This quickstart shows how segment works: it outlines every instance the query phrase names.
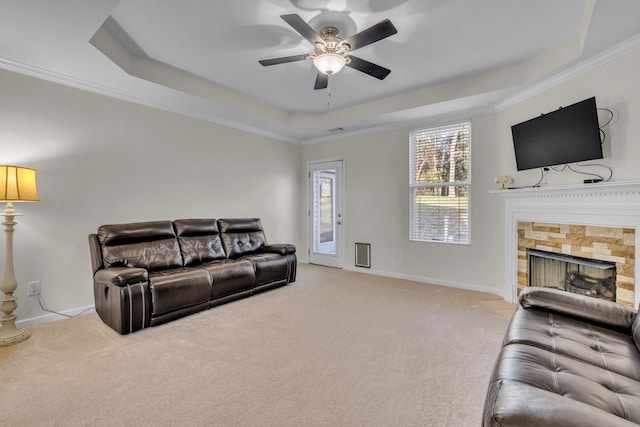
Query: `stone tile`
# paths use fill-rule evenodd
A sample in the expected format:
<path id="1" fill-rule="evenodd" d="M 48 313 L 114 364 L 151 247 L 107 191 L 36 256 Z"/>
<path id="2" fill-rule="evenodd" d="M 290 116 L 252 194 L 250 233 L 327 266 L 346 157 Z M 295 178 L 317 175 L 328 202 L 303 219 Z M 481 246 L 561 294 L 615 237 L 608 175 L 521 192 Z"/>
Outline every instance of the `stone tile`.
<path id="1" fill-rule="evenodd" d="M 528 260 L 526 259 L 519 259 L 517 263 L 518 272 L 519 271 L 526 272 L 527 270 Z"/>
<path id="2" fill-rule="evenodd" d="M 553 233 L 560 233 L 560 228 L 558 225 L 546 224 L 542 224 L 534 223 L 533 230 L 534 231 L 546 232 Z"/>
<path id="3" fill-rule="evenodd" d="M 619 288 L 616 291 L 616 302 L 633 307 L 634 307 L 635 303 L 634 305 L 635 296 L 634 292 L 630 290 Z"/>
<path id="4" fill-rule="evenodd" d="M 551 223 L 535 221 L 533 223 L 533 227 L 534 229 L 537 227 L 559 228 L 559 224 L 557 223 Z"/>
<path id="5" fill-rule="evenodd" d="M 604 255 L 612 255 L 611 250 L 608 249 L 606 244 L 603 248 L 599 247 L 581 247 L 580 250 L 582 252 Z"/>
<path id="6" fill-rule="evenodd" d="M 517 227 L 519 229 L 528 230 L 532 230 L 533 228 L 533 222 L 531 222 L 519 221 Z"/>
<path id="7" fill-rule="evenodd" d="M 536 240 L 534 239 L 527 239 L 523 238 L 518 240 L 518 250 L 525 250 L 528 248 L 534 248 L 536 244 Z"/>
<path id="8" fill-rule="evenodd" d="M 572 235 L 568 235 L 567 238 L 567 242 L 574 246 L 591 246 L 593 240 L 590 238 L 583 236 Z"/>
<path id="9" fill-rule="evenodd" d="M 594 248 L 603 249 L 609 249 L 609 244 L 607 243 L 600 242 L 594 241 L 592 245 L 590 245 Z"/>
<path id="10" fill-rule="evenodd" d="M 571 255 L 572 251 L 572 246 L 569 244 L 562 244 L 562 250 L 561 248 L 562 253 L 567 255 Z"/>
<path id="11" fill-rule="evenodd" d="M 635 246 L 635 233 L 631 233 L 625 232 L 623 235 L 623 244 L 631 246 Z"/>
<path id="12" fill-rule="evenodd" d="M 580 248 L 574 248 L 572 255 L 574 256 L 586 258 L 593 258 L 592 254 L 587 252 L 583 252 L 578 249 Z"/>
<path id="13" fill-rule="evenodd" d="M 568 239 L 572 244 L 576 244 L 582 246 L 590 246 L 592 247 L 594 243 L 605 244 L 619 244 L 622 240 L 614 238 L 598 237 L 593 237 L 589 236 L 579 237 L 576 236 Z"/>
<path id="14" fill-rule="evenodd" d="M 623 235 L 623 229 L 621 228 L 606 227 L 594 226 L 586 226 L 586 236 L 601 237 L 613 238 L 622 239 Z"/>
<path id="15" fill-rule="evenodd" d="M 586 233 L 586 226 L 582 225 L 570 225 L 570 234 L 575 235 L 584 236 Z"/>
<path id="16" fill-rule="evenodd" d="M 526 239 L 537 240 L 541 240 L 543 241 L 547 239 L 547 233 L 545 232 L 530 230 L 525 230 L 524 237 Z"/>
<path id="17" fill-rule="evenodd" d="M 622 245 L 609 245 L 611 250 L 611 255 L 617 256 L 624 257 L 628 260 L 635 260 L 635 248 L 630 246 Z"/>
<path id="18" fill-rule="evenodd" d="M 535 249 L 540 250 L 551 252 L 558 252 L 562 249 L 561 248 L 559 245 L 539 244 L 537 245 L 536 245 Z"/>
<path id="19" fill-rule="evenodd" d="M 518 280 L 517 282 L 519 286 L 527 286 L 528 284 L 528 277 L 526 273 L 521 273 L 519 272 L 517 276 L 518 276 Z"/>
<path id="20" fill-rule="evenodd" d="M 621 288 L 633 291 L 635 288 L 635 284 L 633 278 L 617 275 L 616 278 L 616 286 L 617 288 Z"/>
<path id="21" fill-rule="evenodd" d="M 616 265 L 617 273 L 619 275 L 630 277 L 635 277 L 635 266 L 632 264 L 620 263 Z"/>
<path id="22" fill-rule="evenodd" d="M 618 263 L 625 263 L 626 260 L 624 258 L 612 256 L 610 255 L 604 255 L 595 253 L 594 255 L 593 253 L 593 258 L 596 259 Z"/>

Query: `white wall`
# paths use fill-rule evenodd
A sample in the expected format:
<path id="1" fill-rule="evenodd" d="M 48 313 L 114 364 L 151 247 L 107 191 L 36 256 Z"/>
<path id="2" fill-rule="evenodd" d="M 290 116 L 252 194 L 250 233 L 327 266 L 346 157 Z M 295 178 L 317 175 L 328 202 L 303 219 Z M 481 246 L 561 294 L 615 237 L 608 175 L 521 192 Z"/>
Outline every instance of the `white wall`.
<path id="1" fill-rule="evenodd" d="M 26 282 L 41 280 L 43 297 L 48 307 L 60 311 L 93 305 L 90 262 L 87 238 L 100 224 L 186 217 L 261 216 L 270 241 L 296 243 L 302 256 L 309 249 L 306 237 L 306 168 L 308 161 L 341 158 L 345 159 L 345 268 L 354 268 L 353 249 L 355 241 L 372 243 L 372 272 L 498 293 L 504 288 L 504 224 L 502 200 L 487 191 L 495 188 L 494 176 L 510 173 L 520 186 L 535 183 L 539 176 L 537 171 L 516 172 L 510 133 L 510 125 L 594 95 L 599 105 L 615 111 L 615 120 L 607 129 L 604 163 L 614 168 L 614 180 L 640 180 L 640 119 L 640 86 L 635 83 L 640 71 L 640 51 L 632 53 L 496 113 L 472 118 L 472 138 L 471 245 L 409 242 L 408 129 L 345 138 L 332 142 L 298 146 L 0 70 L 0 163 L 36 167 L 41 202 L 16 204 L 21 214 L 15 234 L 15 269 L 19 284 L 19 319 L 29 319 L 42 314 L 34 298 L 27 298 Z M 584 177 L 555 171 L 548 176 L 549 185 L 581 182 Z M 4 244 L 0 245 L 0 259 L 4 259 Z M 425 121 L 424 126 L 443 124 Z"/>
<path id="2" fill-rule="evenodd" d="M 482 290 L 492 290 L 496 282 L 502 278 L 502 270 L 495 267 L 494 253 L 500 250 L 503 241 L 496 232 L 503 211 L 496 208 L 496 200 L 487 198 L 487 192 L 494 187 L 495 157 L 493 153 L 494 116 L 475 117 L 472 122 L 472 171 L 474 182 L 471 191 L 471 245 L 413 242 L 409 241 L 409 129 L 376 134 L 304 146 L 303 157 L 305 162 L 328 158 L 342 158 L 345 162 L 345 198 L 344 219 L 345 241 L 345 268 L 354 268 L 354 242 L 371 243 L 371 270 L 357 269 L 361 271 Z"/>
<path id="3" fill-rule="evenodd" d="M 93 305 L 91 269 L 87 236 L 101 224 L 178 218 L 261 217 L 269 241 L 303 244 L 299 237 L 301 218 L 299 207 L 302 174 L 301 147 L 213 124 L 0 70 L 0 163 L 21 165 L 36 168 L 41 203 L 15 203 L 20 213 L 14 237 L 14 266 L 19 285 L 18 319 L 28 319 L 43 315 L 35 298 L 27 298 L 27 281 L 42 281 L 42 294 L 47 308 L 62 311 Z M 1 237 L 0 259 L 4 260 L 4 236 Z"/>
<path id="4" fill-rule="evenodd" d="M 601 162 L 614 168 L 613 180 L 640 180 L 640 85 L 636 84 L 640 71 L 640 51 L 636 51 L 598 68 L 582 74 L 528 99 L 496 113 L 471 118 L 472 130 L 471 245 L 409 242 L 408 235 L 409 201 L 409 129 L 340 139 L 336 141 L 307 145 L 303 149 L 303 162 L 329 158 L 343 158 L 345 162 L 345 268 L 354 268 L 354 242 L 368 242 L 372 244 L 372 273 L 411 278 L 421 281 L 487 291 L 502 295 L 504 287 L 504 208 L 502 199 L 488 192 L 497 188 L 494 178 L 505 173 L 515 178 L 515 185 L 533 185 L 540 177 L 540 171 L 516 172 L 510 128 L 514 124 L 595 95 L 598 107 L 614 109 L 615 119 L 606 129 L 605 158 Z M 580 183 L 586 177 L 566 172 L 562 173 L 550 172 L 547 184 Z M 443 124 L 424 122 L 425 127 Z M 606 173 L 601 167 L 597 172 Z"/>
<path id="5" fill-rule="evenodd" d="M 611 124 L 605 127 L 606 137 L 603 147 L 605 159 L 582 164 L 601 163 L 614 168 L 613 181 L 635 180 L 640 178 L 638 163 L 640 159 L 640 86 L 637 81 L 640 70 L 640 49 L 614 61 L 594 69 L 560 85 L 530 98 L 497 114 L 496 154 L 500 157 L 500 172 L 510 175 L 516 179 L 514 185 L 534 185 L 540 178 L 540 170 L 516 172 L 510 129 L 511 125 L 590 97 L 595 95 L 598 108 L 608 108 L 614 112 L 614 118 Z M 559 173 L 552 170 L 547 176 L 547 182 L 551 185 L 570 183 L 582 183 L 584 178 L 593 178 L 568 172 Z M 609 174 L 604 168 L 579 168 L 584 171 Z M 603 126 L 610 116 L 605 112 L 599 112 L 600 121 Z"/>

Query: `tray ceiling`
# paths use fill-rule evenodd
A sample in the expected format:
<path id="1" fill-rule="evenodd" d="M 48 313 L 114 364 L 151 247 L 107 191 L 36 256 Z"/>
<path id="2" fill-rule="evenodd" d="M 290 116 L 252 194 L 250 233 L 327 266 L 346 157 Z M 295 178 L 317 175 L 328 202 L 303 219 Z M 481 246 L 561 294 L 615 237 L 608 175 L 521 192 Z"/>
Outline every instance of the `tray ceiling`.
<path id="1" fill-rule="evenodd" d="M 383 127 L 405 126 L 420 122 L 440 121 L 490 111 L 539 84 L 615 50 L 636 48 L 640 31 L 640 2 L 633 0 L 541 0 L 534 2 L 455 0 L 262 0 L 250 2 L 224 2 L 205 0 L 106 0 L 90 2 L 24 0 L 5 3 L 0 18 L 0 67 L 288 141 L 313 142 L 336 136 L 330 129 L 343 128 L 342 133 L 355 133 Z M 311 60 L 264 67 L 257 60 L 314 52 L 312 45 L 283 21 L 279 15 L 297 13 L 317 31 L 332 24 L 344 39 L 388 17 L 399 33 L 356 51 L 358 56 L 393 70 L 382 82 L 348 67 L 329 79 L 329 89 L 313 91 L 315 72 Z"/>

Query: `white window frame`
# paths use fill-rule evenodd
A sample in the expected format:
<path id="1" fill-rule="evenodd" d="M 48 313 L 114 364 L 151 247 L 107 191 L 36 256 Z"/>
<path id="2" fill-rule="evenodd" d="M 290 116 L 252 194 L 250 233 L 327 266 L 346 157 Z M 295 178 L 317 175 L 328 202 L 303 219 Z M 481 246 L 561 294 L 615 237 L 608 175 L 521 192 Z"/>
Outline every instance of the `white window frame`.
<path id="1" fill-rule="evenodd" d="M 409 159 L 410 165 L 410 177 L 409 188 L 410 192 L 409 213 L 409 240 L 419 242 L 427 242 L 471 245 L 471 162 L 472 128 L 471 121 L 464 121 L 447 125 L 434 127 L 417 129 L 410 132 L 410 155 Z M 433 182 L 429 183 L 417 181 L 416 170 L 416 154 L 417 138 L 425 134 L 436 134 L 454 130 L 463 127 L 468 127 L 468 172 L 466 181 L 442 182 Z M 441 188 L 444 187 L 467 187 L 467 212 L 466 239 L 456 239 L 450 234 L 437 236 L 432 235 L 428 238 L 420 238 L 420 232 L 414 228 L 418 226 L 415 219 L 416 213 L 416 191 L 421 188 Z"/>

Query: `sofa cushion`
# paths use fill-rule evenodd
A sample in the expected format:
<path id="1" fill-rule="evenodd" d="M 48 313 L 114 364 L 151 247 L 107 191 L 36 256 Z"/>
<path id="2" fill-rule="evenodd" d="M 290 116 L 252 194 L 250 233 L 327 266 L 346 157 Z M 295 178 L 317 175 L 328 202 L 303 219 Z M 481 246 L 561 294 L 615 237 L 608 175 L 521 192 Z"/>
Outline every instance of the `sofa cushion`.
<path id="1" fill-rule="evenodd" d="M 261 252 L 270 253 L 274 253 L 284 255 L 292 254 L 296 253 L 296 249 L 295 245 L 289 244 L 272 244 L 270 245 L 266 245 L 261 248 Z"/>
<path id="2" fill-rule="evenodd" d="M 492 384 L 488 392 L 482 423 L 483 427 L 525 427 L 541 426 L 554 427 L 558 426 L 567 427 L 632 427 L 638 425 L 591 406 L 570 399 L 562 398 L 554 393 L 519 381 L 505 380 L 499 380 Z"/>
<path id="3" fill-rule="evenodd" d="M 640 356 L 632 338 L 630 335 L 604 328 L 599 326 L 555 313 L 532 309 L 519 308 L 514 314 L 504 339 L 504 345 L 516 343 L 532 345 L 555 353 L 564 355 L 574 359 L 580 360 L 627 377 L 640 381 Z"/>
<path id="4" fill-rule="evenodd" d="M 640 382 L 587 363 L 537 347 L 519 344 L 510 344 L 502 349 L 494 370 L 493 381 L 490 390 L 489 408 L 485 410 L 485 420 L 492 419 L 484 425 L 544 425 L 597 426 L 631 425 L 628 421 L 640 423 Z M 504 390 L 499 390 L 505 384 L 510 386 Z M 606 414 L 614 415 L 607 418 Z"/>
<path id="5" fill-rule="evenodd" d="M 211 299 L 219 298 L 241 291 L 251 289 L 255 280 L 254 266 L 250 261 L 236 260 L 221 260 L 203 264 L 200 268 L 204 269 L 211 275 L 212 279 Z"/>
<path id="6" fill-rule="evenodd" d="M 251 261 L 255 267 L 255 285 L 258 286 L 269 283 L 288 279 L 289 266 L 287 258 L 276 254 L 268 253 L 266 254 L 255 254 L 242 257 L 242 259 Z"/>
<path id="7" fill-rule="evenodd" d="M 176 233 L 181 250 L 185 266 L 187 266 L 226 258 L 226 254 L 222 245 L 217 223 L 215 219 L 182 219 L 173 221 Z"/>
<path id="8" fill-rule="evenodd" d="M 171 221 L 153 221 L 151 222 L 135 223 L 99 226 L 97 235 L 102 248 L 102 254 L 105 267 L 135 267 L 144 268 L 150 271 L 180 267 L 182 266 L 182 258 L 178 244 Z"/>
<path id="9" fill-rule="evenodd" d="M 152 316 L 156 316 L 165 313 L 191 306 L 208 302 L 211 295 L 211 277 L 207 271 L 201 269 L 179 268 L 179 269 L 159 271 L 149 274 L 149 284 L 152 300 Z"/>
<path id="10" fill-rule="evenodd" d="M 223 245 L 226 253 L 229 258 L 237 258 L 243 255 L 254 253 L 259 251 L 261 247 L 266 244 L 266 239 L 262 227 L 260 219 L 256 218 L 236 218 L 234 219 L 219 219 L 218 222 L 222 238 Z"/>

